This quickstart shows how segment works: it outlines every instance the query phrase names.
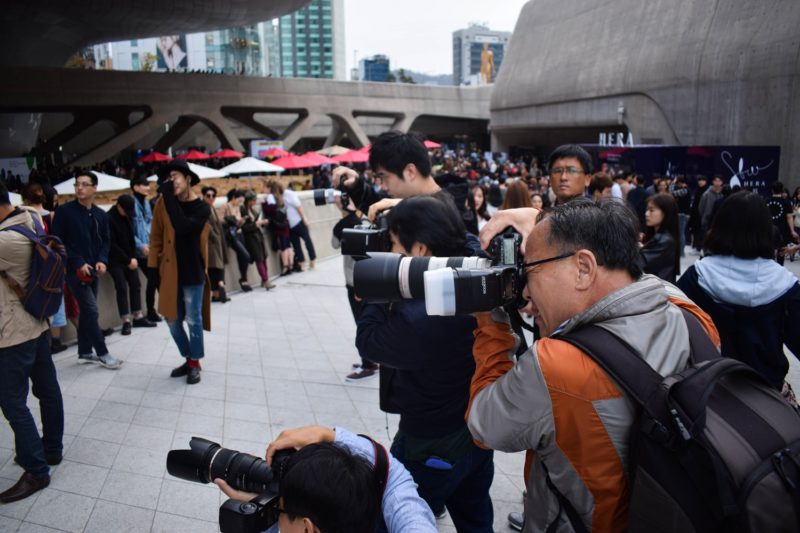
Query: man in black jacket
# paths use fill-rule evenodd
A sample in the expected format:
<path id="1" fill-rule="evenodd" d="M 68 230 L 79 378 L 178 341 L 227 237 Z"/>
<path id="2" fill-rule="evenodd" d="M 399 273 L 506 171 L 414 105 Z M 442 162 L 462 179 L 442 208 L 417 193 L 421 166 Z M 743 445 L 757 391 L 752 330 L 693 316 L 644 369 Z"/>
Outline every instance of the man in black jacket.
<path id="1" fill-rule="evenodd" d="M 131 327 L 153 327 L 157 325 L 145 318 L 141 308 L 141 286 L 140 282 L 136 247 L 132 219 L 135 213 L 135 199 L 129 195 L 122 195 L 117 199 L 117 203 L 108 213 L 111 238 L 111 244 L 109 256 L 109 272 L 114 282 L 119 315 L 123 321 L 121 335 L 131 335 Z"/>

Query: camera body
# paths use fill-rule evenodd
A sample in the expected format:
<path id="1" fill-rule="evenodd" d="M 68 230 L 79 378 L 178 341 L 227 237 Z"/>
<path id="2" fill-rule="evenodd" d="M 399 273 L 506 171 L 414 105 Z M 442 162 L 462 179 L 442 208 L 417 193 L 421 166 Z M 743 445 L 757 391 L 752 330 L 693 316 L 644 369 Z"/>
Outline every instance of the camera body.
<path id="1" fill-rule="evenodd" d="M 279 495 L 278 487 L 286 461 L 293 452 L 288 450 L 279 451 L 273 457 L 273 468 L 269 467 L 265 461 L 254 456 L 221 447 L 218 443 L 198 437 L 192 437 L 189 450 L 171 450 L 167 457 L 167 469 L 169 474 L 184 480 L 202 483 L 209 483 L 218 478 L 223 479 L 234 489 L 257 493 L 257 497 L 248 502 L 229 499 L 220 508 L 219 518 L 220 532 L 225 533 L 238 533 L 261 532 L 272 526 L 276 520 L 272 509 L 278 505 Z"/>
<path id="2" fill-rule="evenodd" d="M 366 257 L 371 252 L 387 252 L 391 250 L 392 244 L 388 229 L 388 219 L 382 214 L 376 218 L 375 224 L 371 224 L 366 221 L 360 225 L 353 228 L 344 229 L 342 233 L 341 251 L 343 255 L 349 255 L 357 258 L 362 257 Z"/>

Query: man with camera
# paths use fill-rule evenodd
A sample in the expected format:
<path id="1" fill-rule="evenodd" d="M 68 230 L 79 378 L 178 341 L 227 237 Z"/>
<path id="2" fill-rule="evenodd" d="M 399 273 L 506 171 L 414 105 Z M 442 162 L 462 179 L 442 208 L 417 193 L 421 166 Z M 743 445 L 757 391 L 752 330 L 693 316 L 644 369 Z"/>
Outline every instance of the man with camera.
<path id="1" fill-rule="evenodd" d="M 686 367 L 690 351 L 687 327 L 679 307 L 685 308 L 698 318 L 712 340 L 719 342 L 712 321 L 680 292 L 652 276 L 643 276 L 638 260 L 638 225 L 633 214 L 623 205 L 613 201 L 594 202 L 578 198 L 539 216 L 533 209 L 510 210 L 485 226 L 481 242 L 488 243 L 494 234 L 512 224 L 525 238 L 526 294 L 543 337 L 514 362 L 517 339 L 511 333 L 505 313 L 500 309 L 478 315 L 474 349 L 476 371 L 472 381 L 468 421 L 471 435 L 490 448 L 510 452 L 528 450 L 524 473 L 527 489 L 524 531 L 625 531 L 628 519 L 629 489 L 627 474 L 627 450 L 635 409 L 613 380 L 584 352 L 557 337 L 593 323 L 625 340 L 658 373 L 666 376 Z"/>
<path id="2" fill-rule="evenodd" d="M 401 463 L 368 437 L 356 435 L 341 427 L 308 426 L 284 431 L 267 447 L 266 460 L 279 480 L 278 491 L 279 499 L 272 516 L 281 532 L 311 532 L 344 531 L 356 533 L 373 533 L 381 517 L 389 533 L 433 533 L 437 531 L 432 513 L 417 493 L 414 481 Z M 259 495 L 234 489 L 223 479 L 218 478 L 213 480 L 230 499 L 241 501 L 250 501 Z M 279 463 L 276 452 L 297 450 Z M 389 462 L 384 464 L 378 454 Z"/>
<path id="3" fill-rule="evenodd" d="M 419 493 L 436 515 L 441 516 L 447 507 L 458 531 L 492 531 L 493 511 L 489 490 L 494 474 L 492 452 L 475 446 L 464 421 L 474 364 L 472 353 L 474 319 L 469 316 L 427 316 L 424 300 L 405 300 L 388 304 L 364 303 L 358 320 L 356 347 L 361 352 L 382 365 L 380 398 L 382 410 L 400 414 L 399 428 L 392 445 L 391 453 L 406 466 L 419 486 Z M 393 252 L 415 257 L 428 256 L 448 257 L 469 255 L 463 222 L 450 197 L 443 194 L 408 198 L 393 207 L 387 217 Z M 357 292 L 360 280 L 355 279 Z"/>

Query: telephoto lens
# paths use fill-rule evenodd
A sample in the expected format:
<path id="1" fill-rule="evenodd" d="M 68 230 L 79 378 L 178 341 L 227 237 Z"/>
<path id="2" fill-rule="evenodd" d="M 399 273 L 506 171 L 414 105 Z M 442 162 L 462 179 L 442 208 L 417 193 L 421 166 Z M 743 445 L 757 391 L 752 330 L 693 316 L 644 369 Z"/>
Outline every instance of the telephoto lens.
<path id="1" fill-rule="evenodd" d="M 384 252 L 368 253 L 368 258 L 356 262 L 354 270 L 354 288 L 358 297 L 370 302 L 390 302 L 405 299 L 425 299 L 425 286 L 424 275 L 427 270 L 447 268 L 478 269 L 488 268 L 492 262 L 488 259 L 476 257 L 406 257 L 400 254 Z"/>
<path id="2" fill-rule="evenodd" d="M 433 316 L 452 316 L 492 310 L 497 307 L 511 304 L 517 301 L 521 294 L 520 279 L 517 267 L 496 267 L 480 269 L 446 268 L 435 270 L 430 270 L 424 273 L 424 290 L 427 314 Z"/>
<path id="3" fill-rule="evenodd" d="M 335 198 L 342 195 L 342 192 L 336 189 L 314 189 L 313 194 L 314 202 L 315 206 L 322 206 L 327 204 L 331 204 L 335 203 Z"/>

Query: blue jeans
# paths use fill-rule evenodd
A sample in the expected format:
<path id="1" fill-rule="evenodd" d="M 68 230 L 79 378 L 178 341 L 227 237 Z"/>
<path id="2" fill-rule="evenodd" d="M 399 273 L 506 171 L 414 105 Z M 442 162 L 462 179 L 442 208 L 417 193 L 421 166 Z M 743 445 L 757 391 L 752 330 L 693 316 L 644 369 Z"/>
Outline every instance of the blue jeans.
<path id="1" fill-rule="evenodd" d="M 78 355 L 88 355 L 92 353 L 93 347 L 99 357 L 109 353 L 98 321 L 99 315 L 96 297 L 98 289 L 98 281 L 96 277 L 91 284 L 81 283 L 74 274 L 67 274 L 67 280 L 68 286 L 76 299 L 80 310 L 80 315 L 78 325 Z"/>
<path id="2" fill-rule="evenodd" d="M 300 263 L 305 261 L 305 257 L 301 245 L 301 239 L 305 244 L 311 261 L 316 260 L 316 255 L 313 243 L 310 237 L 308 228 L 302 221 L 290 229 L 290 238 L 295 255 L 295 262 Z"/>
<path id="3" fill-rule="evenodd" d="M 680 246 L 680 255 L 682 258 L 685 254 L 684 249 L 686 237 L 686 230 L 689 219 L 689 215 L 681 213 L 680 212 L 678 216 L 679 222 Z"/>
<path id="4" fill-rule="evenodd" d="M 45 331 L 39 337 L 10 347 L 0 348 L 0 406 L 15 435 L 15 446 L 18 463 L 25 471 L 42 478 L 50 472 L 45 456 L 61 456 L 63 451 L 64 415 L 62 397 L 50 351 L 50 339 L 49 332 Z M 29 378 L 32 383 L 32 393 L 39 399 L 43 433 L 41 439 L 34 420 L 26 404 L 29 390 Z"/>
<path id="5" fill-rule="evenodd" d="M 61 303 L 58 310 L 56 312 L 51 318 L 51 324 L 50 324 L 52 328 L 59 328 L 67 326 L 67 321 L 65 311 L 65 303 L 62 295 Z"/>
<path id="6" fill-rule="evenodd" d="M 179 285 L 177 306 L 178 310 L 177 319 L 173 321 L 168 321 L 170 332 L 182 356 L 186 358 L 199 359 L 204 357 L 202 308 L 203 303 L 204 283 L 196 285 Z M 184 319 L 188 326 L 189 333 L 188 338 L 183 325 Z"/>
<path id="7" fill-rule="evenodd" d="M 493 508 L 489 492 L 492 483 L 494 471 L 493 454 L 492 450 L 484 450 L 472 444 L 470 451 L 455 460 L 450 470 L 439 470 L 427 466 L 422 462 L 410 460 L 406 457 L 405 444 L 406 437 L 399 433 L 393 441 L 391 452 L 409 471 L 417 484 L 419 494 L 434 512 L 438 512 L 446 506 L 457 530 L 474 533 L 482 532 L 493 533 Z"/>

